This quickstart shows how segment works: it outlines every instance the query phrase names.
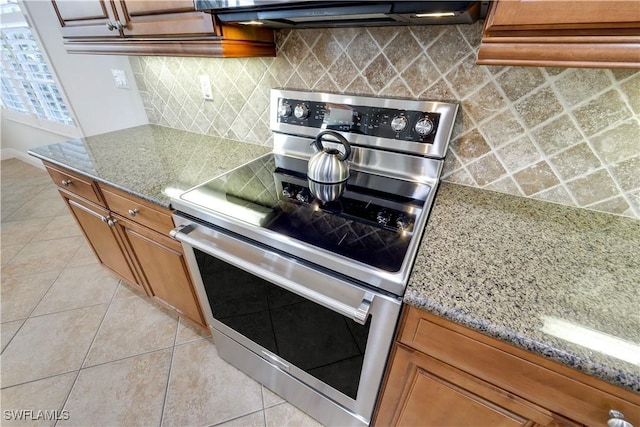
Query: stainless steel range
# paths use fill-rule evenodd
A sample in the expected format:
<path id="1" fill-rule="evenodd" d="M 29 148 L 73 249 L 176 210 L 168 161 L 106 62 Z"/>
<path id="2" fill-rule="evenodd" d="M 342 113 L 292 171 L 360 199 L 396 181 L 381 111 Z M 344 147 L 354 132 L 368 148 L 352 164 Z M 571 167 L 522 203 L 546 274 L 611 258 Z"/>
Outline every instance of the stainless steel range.
<path id="1" fill-rule="evenodd" d="M 278 90 L 272 90 L 270 123 L 274 134 L 274 151 L 188 191 L 172 201 L 176 226 L 171 235 L 181 241 L 220 356 L 326 425 L 369 425 L 400 311 L 401 300 L 435 195 L 458 104 Z"/>

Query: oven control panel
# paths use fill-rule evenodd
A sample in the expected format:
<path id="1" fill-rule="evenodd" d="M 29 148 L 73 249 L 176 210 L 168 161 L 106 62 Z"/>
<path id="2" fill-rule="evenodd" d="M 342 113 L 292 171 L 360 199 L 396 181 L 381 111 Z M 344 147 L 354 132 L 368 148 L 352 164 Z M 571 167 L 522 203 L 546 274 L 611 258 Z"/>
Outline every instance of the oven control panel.
<path id="1" fill-rule="evenodd" d="M 353 105 L 324 102 L 311 101 L 300 99 L 278 98 L 277 118 L 278 122 L 301 127 L 333 130 L 375 137 L 429 144 L 433 144 L 440 119 L 440 113 Z"/>

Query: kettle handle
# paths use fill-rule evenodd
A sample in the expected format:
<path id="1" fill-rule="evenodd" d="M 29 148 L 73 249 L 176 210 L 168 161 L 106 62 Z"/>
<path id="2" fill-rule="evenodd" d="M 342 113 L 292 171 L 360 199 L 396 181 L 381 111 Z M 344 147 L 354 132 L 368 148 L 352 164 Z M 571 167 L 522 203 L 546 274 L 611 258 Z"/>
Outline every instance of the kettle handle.
<path id="1" fill-rule="evenodd" d="M 339 133 L 334 131 L 326 130 L 319 133 L 316 137 L 313 143 L 312 143 L 318 151 L 323 151 L 324 147 L 322 143 L 322 138 L 326 135 L 330 135 L 337 139 L 339 143 L 340 143 L 344 146 L 345 150 L 342 154 L 339 160 L 343 161 L 347 159 L 351 152 L 351 147 L 347 140 Z"/>

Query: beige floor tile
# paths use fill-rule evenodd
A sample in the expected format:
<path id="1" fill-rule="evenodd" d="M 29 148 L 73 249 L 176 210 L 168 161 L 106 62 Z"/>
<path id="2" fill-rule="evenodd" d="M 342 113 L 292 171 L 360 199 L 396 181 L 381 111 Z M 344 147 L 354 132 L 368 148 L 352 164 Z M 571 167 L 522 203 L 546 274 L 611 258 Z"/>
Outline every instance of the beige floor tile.
<path id="1" fill-rule="evenodd" d="M 11 215 L 5 219 L 8 221 L 25 220 L 38 218 L 59 216 L 69 212 L 64 201 L 54 186 L 44 188 L 44 189 L 34 196 Z"/>
<path id="2" fill-rule="evenodd" d="M 266 387 L 262 385 L 263 401 L 263 407 L 268 408 L 279 404 L 285 402 L 285 400 L 275 393 Z"/>
<path id="3" fill-rule="evenodd" d="M 55 281 L 33 312 L 32 316 L 56 312 L 98 304 L 109 304 L 118 286 L 119 279 L 98 264 L 92 264 L 85 266 L 66 268 Z"/>
<path id="4" fill-rule="evenodd" d="M 59 422 L 57 426 L 158 426 L 160 422 L 171 358 L 171 350 L 167 349 L 81 370 L 64 409 L 69 411 L 69 420 Z"/>
<path id="5" fill-rule="evenodd" d="M 179 321 L 179 323 L 176 341 L 176 345 L 210 337 L 212 335 L 204 331 L 191 326 L 188 322 L 181 318 Z"/>
<path id="6" fill-rule="evenodd" d="M 33 237 L 32 241 L 42 241 L 75 236 L 83 236 L 82 232 L 80 228 L 76 223 L 75 220 L 71 214 L 66 214 L 64 215 L 56 216 L 38 233 Z"/>
<path id="7" fill-rule="evenodd" d="M 0 288 L 0 295 L 1 321 L 4 322 L 26 318 L 37 305 L 57 278 L 60 273 L 60 269 L 48 272 L 12 277 L 2 278 L 2 285 Z"/>
<path id="8" fill-rule="evenodd" d="M 106 304 L 91 307 L 31 318 L 28 319 L 5 350 L 2 356 L 2 386 L 4 387 L 76 370 L 80 368 L 90 345 L 107 308 Z"/>
<path id="9" fill-rule="evenodd" d="M 24 183 L 20 182 L 16 183 L 9 183 L 3 182 L 0 195 L 0 199 L 2 207 L 2 219 L 3 221 L 15 213 L 19 209 L 32 199 L 36 195 L 43 191 L 44 189 L 52 187 L 52 185 L 34 184 Z M 15 220 L 20 220 L 20 218 L 15 218 Z"/>
<path id="10" fill-rule="evenodd" d="M 3 266 L 10 262 L 13 257 L 19 253 L 25 245 L 23 244 L 19 244 L 17 245 L 4 246 L 0 249 L 0 253 L 1 265 Z"/>
<path id="11" fill-rule="evenodd" d="M 263 410 L 253 413 L 225 423 L 219 424 L 215 427 L 265 427 L 265 419 Z"/>
<path id="12" fill-rule="evenodd" d="M 61 375 L 12 387 L 2 390 L 2 426 L 54 426 L 56 417 L 62 420 L 65 416 L 62 408 L 76 377 L 76 372 Z M 11 416 L 12 412 L 7 413 L 6 411 L 19 411 L 21 410 L 29 410 L 33 411 L 28 418 L 20 420 Z M 71 418 L 71 414 L 66 414 Z"/>
<path id="13" fill-rule="evenodd" d="M 2 353 L 11 340 L 15 335 L 24 322 L 24 320 L 16 320 L 18 321 L 6 322 L 0 324 L 1 346 L 1 351 Z"/>
<path id="14" fill-rule="evenodd" d="M 171 317 L 146 298 L 136 297 L 132 298 L 114 299 L 107 313 L 88 355 L 85 366 L 90 366 L 148 352 L 170 347 L 174 344 L 177 325 L 177 317 Z"/>
<path id="15" fill-rule="evenodd" d="M 93 264 L 97 264 L 98 260 L 95 255 L 93 251 L 86 240 L 84 238 L 82 243 L 67 265 L 69 267 L 79 266 L 84 265 Z"/>
<path id="16" fill-rule="evenodd" d="M 12 260 L 6 264 L 2 270 L 2 277 L 14 276 L 49 271 L 64 268 L 73 256 L 82 242 L 82 237 L 70 237 L 61 239 L 39 242 L 33 242 L 26 245 L 21 252 L 14 256 Z"/>
<path id="17" fill-rule="evenodd" d="M 0 163 L 0 172 L 3 183 L 11 183 L 11 184 L 23 182 L 41 182 L 50 183 L 51 179 L 48 174 L 44 169 L 39 168 L 15 158 L 4 160 Z"/>
<path id="18" fill-rule="evenodd" d="M 262 409 L 261 386 L 243 373 L 222 360 L 218 355 L 215 347 L 210 340 L 197 340 L 175 348 L 169 385 L 163 418 L 163 425 L 168 426 L 201 425 L 210 425 L 227 421 L 258 411 Z"/>
<path id="19" fill-rule="evenodd" d="M 52 221 L 52 218 L 39 218 L 30 220 L 6 222 L 1 224 L 1 244 L 3 248 L 9 245 L 25 244 L 30 242 L 35 237 Z"/>
<path id="20" fill-rule="evenodd" d="M 116 293 L 114 299 L 139 298 L 146 298 L 146 296 L 141 289 L 135 288 L 131 285 L 122 281 L 121 281 Z"/>
<path id="21" fill-rule="evenodd" d="M 282 403 L 282 404 L 266 409 L 265 410 L 266 426 L 271 427 L 322 427 L 322 425 L 312 418 L 289 403 Z"/>

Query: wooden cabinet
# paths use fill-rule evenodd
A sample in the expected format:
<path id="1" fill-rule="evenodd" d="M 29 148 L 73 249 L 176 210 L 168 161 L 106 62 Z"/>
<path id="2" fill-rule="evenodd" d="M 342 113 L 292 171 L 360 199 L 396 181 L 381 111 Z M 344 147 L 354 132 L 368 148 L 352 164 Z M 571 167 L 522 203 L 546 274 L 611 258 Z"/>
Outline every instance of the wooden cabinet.
<path id="1" fill-rule="evenodd" d="M 108 210 L 104 208 L 73 196 L 70 192 L 60 189 L 59 191 L 85 235 L 96 256 L 102 265 L 129 283 L 143 289 L 134 274 L 122 241 L 118 237 Z"/>
<path id="2" fill-rule="evenodd" d="M 275 48 L 272 29 L 234 27 L 219 25 L 212 14 L 196 11 L 192 0 L 51 0 L 58 18 L 67 51 L 71 53 L 83 53 L 143 55 L 214 56 L 228 57 L 275 56 Z"/>
<path id="3" fill-rule="evenodd" d="M 193 287 L 182 250 L 181 245 L 170 238 L 140 226 L 133 222 L 116 215 L 119 226 L 127 242 L 131 247 L 136 258 L 136 263 L 140 269 L 140 275 L 148 287 L 150 296 L 160 303 L 176 311 L 181 315 L 196 323 L 204 326 L 204 320 L 198 304 L 198 299 Z"/>
<path id="4" fill-rule="evenodd" d="M 477 63 L 484 65 L 509 65 L 614 68 L 640 68 L 640 0 L 602 0 L 596 1 L 540 0 L 498 0 L 493 2 L 486 20 Z"/>
<path id="5" fill-rule="evenodd" d="M 553 415 L 541 408 L 450 366 L 440 361 L 401 345 L 397 345 L 394 350 L 392 370 L 387 388 L 393 389 L 398 401 L 394 403 L 396 411 L 383 412 L 378 418 L 377 425 L 420 426 L 524 426 L 538 425 L 549 426 L 557 425 Z"/>
<path id="6" fill-rule="evenodd" d="M 161 304 L 167 306 L 193 322 L 204 327 L 205 323 L 200 308 L 197 295 L 191 280 L 180 243 L 170 238 L 167 233 L 174 227 L 170 212 L 109 186 L 99 185 L 116 222 L 118 229 L 130 250 L 139 277 L 146 287 L 148 295 Z"/>
<path id="7" fill-rule="evenodd" d="M 420 426 L 443 425 L 453 426 L 486 425 L 496 426 L 539 425 L 553 426 L 606 425 L 611 408 L 624 413 L 628 421 L 637 426 L 640 421 L 640 396 L 536 355 L 527 352 L 412 307 L 405 307 L 399 332 L 393 349 L 374 420 L 376 426 Z"/>
<path id="8" fill-rule="evenodd" d="M 75 37 L 109 37 L 114 38 L 120 36 L 119 32 L 109 29 L 107 25 L 118 20 L 114 10 L 108 2 L 100 0 L 74 1 L 65 0 L 52 1 L 52 2 L 60 23 L 62 33 L 64 38 Z"/>
<path id="9" fill-rule="evenodd" d="M 109 186 L 99 184 L 84 176 L 52 164 L 45 162 L 45 166 L 54 181 L 59 187 L 59 191 L 85 235 L 96 256 L 102 265 L 161 304 L 175 311 L 181 316 L 196 325 L 206 329 L 205 323 L 184 256 L 181 245 L 169 237 L 168 233 L 174 226 L 170 211 Z"/>

